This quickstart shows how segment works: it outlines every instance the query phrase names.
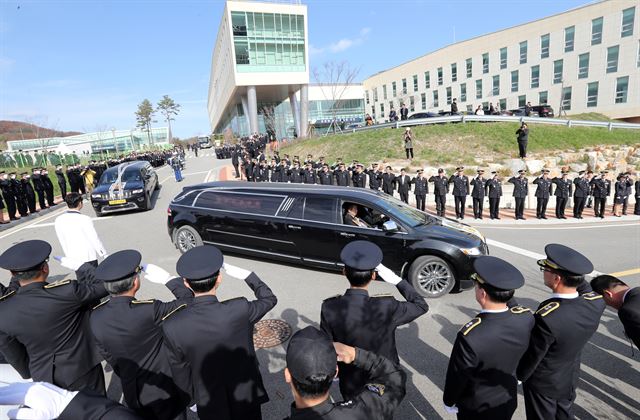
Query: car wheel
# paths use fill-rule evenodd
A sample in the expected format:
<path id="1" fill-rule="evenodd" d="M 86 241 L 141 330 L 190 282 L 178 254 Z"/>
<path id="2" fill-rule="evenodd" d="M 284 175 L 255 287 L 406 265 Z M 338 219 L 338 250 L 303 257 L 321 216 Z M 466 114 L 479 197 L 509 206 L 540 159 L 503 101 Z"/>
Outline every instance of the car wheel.
<path id="1" fill-rule="evenodd" d="M 193 227 L 185 225 L 177 229 L 174 236 L 175 239 L 174 242 L 176 246 L 181 253 L 184 253 L 193 248 L 203 245 L 202 239 L 200 235 Z"/>
<path id="2" fill-rule="evenodd" d="M 434 256 L 421 256 L 416 259 L 410 267 L 409 274 L 409 279 L 417 291 L 423 296 L 429 298 L 438 298 L 450 292 L 453 288 L 455 284 L 455 277 L 449 264 L 441 258 Z"/>
<path id="3" fill-rule="evenodd" d="M 98 217 L 102 217 L 104 214 L 103 213 L 96 210 L 95 213 L 97 218 Z"/>

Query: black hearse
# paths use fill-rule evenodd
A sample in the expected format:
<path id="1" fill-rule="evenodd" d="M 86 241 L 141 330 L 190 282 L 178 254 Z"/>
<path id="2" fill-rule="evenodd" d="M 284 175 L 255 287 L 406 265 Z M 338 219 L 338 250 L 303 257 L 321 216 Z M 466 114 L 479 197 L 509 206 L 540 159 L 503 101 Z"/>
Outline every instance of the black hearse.
<path id="1" fill-rule="evenodd" d="M 483 237 L 476 229 L 464 224 L 422 212 L 384 193 L 368 189 L 319 185 L 255 183 L 229 181 L 208 183 L 186 187 L 173 199 L 168 209 L 168 233 L 180 253 L 205 243 L 213 244 L 224 250 L 317 267 L 341 270 L 340 251 L 348 243 L 355 240 L 369 240 L 380 246 L 384 254 L 383 264 L 410 281 L 423 296 L 439 297 L 449 292 L 463 280 L 468 285 L 474 256 L 488 254 L 488 248 Z M 349 207 L 352 212 L 357 209 L 357 217 L 370 227 L 345 224 L 345 215 Z"/>
<path id="2" fill-rule="evenodd" d="M 160 188 L 157 174 L 151 164 L 146 161 L 135 161 L 123 163 L 108 169 L 103 173 L 97 185 L 91 193 L 91 202 L 95 212 L 98 217 L 108 213 L 130 210 L 148 210 L 152 208 L 152 196 L 154 191 Z"/>

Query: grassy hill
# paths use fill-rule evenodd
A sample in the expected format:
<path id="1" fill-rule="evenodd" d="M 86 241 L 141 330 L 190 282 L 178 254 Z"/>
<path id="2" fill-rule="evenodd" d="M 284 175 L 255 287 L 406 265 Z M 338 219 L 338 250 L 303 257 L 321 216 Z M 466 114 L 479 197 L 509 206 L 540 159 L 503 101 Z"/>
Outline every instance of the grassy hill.
<path id="1" fill-rule="evenodd" d="M 519 127 L 518 123 L 474 123 L 433 125 L 413 127 L 414 164 L 421 165 L 465 164 L 470 165 L 518 157 L 518 151 L 515 132 Z M 383 128 L 364 132 L 334 135 L 295 141 L 280 148 L 280 154 L 298 155 L 303 159 L 309 153 L 315 157 L 324 156 L 330 162 L 342 157 L 345 161 L 357 160 L 364 163 L 405 159 L 402 136 L 404 129 Z M 567 127 L 538 124 L 529 124 L 528 155 L 548 155 L 554 152 L 573 150 L 599 145 L 632 145 L 640 143 L 640 130 L 618 129 L 609 131 L 605 128 L 585 127 Z"/>
<path id="2" fill-rule="evenodd" d="M 81 134 L 80 132 L 75 132 L 71 131 L 67 132 L 49 129 L 28 123 L 16 121 L 8 121 L 4 120 L 0 122 L 0 149 L 6 149 L 6 141 L 25 139 L 52 137 L 63 137 Z"/>

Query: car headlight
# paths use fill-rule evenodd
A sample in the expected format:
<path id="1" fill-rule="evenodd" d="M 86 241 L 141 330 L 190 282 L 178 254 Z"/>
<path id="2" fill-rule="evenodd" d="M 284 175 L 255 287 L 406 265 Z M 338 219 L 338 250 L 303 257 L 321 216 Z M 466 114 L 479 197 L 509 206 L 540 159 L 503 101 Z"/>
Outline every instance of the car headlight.
<path id="1" fill-rule="evenodd" d="M 473 256 L 482 255 L 482 254 L 479 248 L 461 248 L 461 251 L 465 254 L 471 256 Z"/>
<path id="2" fill-rule="evenodd" d="M 91 197 L 96 199 L 100 199 L 101 198 L 101 194 L 92 194 Z"/>
<path id="3" fill-rule="evenodd" d="M 131 193 L 132 194 L 138 194 L 144 192 L 144 190 L 142 189 L 134 189 L 136 190 L 132 190 Z"/>

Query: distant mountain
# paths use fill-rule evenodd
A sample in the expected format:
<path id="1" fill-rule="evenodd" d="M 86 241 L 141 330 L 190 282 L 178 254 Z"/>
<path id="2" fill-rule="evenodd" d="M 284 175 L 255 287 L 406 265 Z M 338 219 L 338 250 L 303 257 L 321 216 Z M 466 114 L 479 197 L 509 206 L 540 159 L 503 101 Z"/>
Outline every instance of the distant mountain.
<path id="1" fill-rule="evenodd" d="M 28 123 L 16 121 L 0 121 L 0 149 L 6 149 L 6 141 L 15 140 L 39 138 L 50 137 L 64 137 L 82 134 L 81 132 L 69 131 L 59 131 L 36 126 L 36 125 Z"/>

